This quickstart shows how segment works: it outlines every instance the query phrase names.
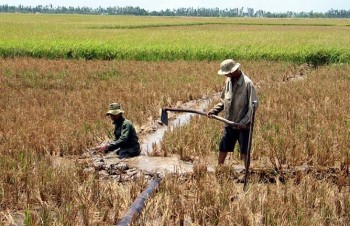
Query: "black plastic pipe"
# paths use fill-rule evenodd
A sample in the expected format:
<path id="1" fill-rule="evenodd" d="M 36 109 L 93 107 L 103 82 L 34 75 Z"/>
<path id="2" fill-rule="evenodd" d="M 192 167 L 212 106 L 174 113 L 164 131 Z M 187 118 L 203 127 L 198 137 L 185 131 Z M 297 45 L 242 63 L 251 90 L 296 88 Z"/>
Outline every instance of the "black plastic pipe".
<path id="1" fill-rule="evenodd" d="M 136 217 L 137 215 L 141 214 L 142 210 L 144 207 L 147 200 L 158 187 L 162 178 L 158 177 L 153 179 L 152 180 L 148 186 L 135 200 L 132 204 L 129 209 L 121 220 L 117 225 L 118 226 L 129 226 Z"/>

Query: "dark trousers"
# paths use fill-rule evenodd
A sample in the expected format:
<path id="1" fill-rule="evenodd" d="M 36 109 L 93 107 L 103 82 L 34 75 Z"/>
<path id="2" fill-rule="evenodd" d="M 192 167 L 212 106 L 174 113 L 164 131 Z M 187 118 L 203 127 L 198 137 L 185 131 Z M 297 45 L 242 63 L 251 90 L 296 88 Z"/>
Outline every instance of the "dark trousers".
<path id="1" fill-rule="evenodd" d="M 121 148 L 117 150 L 117 154 L 118 154 L 120 159 L 133 157 L 136 156 L 140 155 L 141 150 L 139 149 L 141 148 Z"/>
<path id="2" fill-rule="evenodd" d="M 231 127 L 225 127 L 224 129 L 222 138 L 220 143 L 219 150 L 221 152 L 233 152 L 237 140 L 240 146 L 240 152 L 241 154 L 245 154 L 247 153 L 249 138 L 249 130 L 241 130 L 235 129 Z"/>

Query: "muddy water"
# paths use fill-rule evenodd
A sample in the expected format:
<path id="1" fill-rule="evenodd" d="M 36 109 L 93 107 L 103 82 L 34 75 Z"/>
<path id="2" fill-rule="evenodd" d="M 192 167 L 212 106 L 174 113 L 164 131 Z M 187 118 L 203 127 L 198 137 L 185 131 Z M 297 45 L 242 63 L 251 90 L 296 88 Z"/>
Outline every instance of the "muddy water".
<path id="1" fill-rule="evenodd" d="M 134 168 L 134 167 L 150 173 L 155 173 L 160 175 L 164 175 L 170 173 L 177 173 L 181 174 L 188 173 L 193 171 L 193 164 L 189 162 L 185 162 L 181 160 L 180 160 L 179 156 L 175 155 L 174 156 L 168 157 L 158 157 L 140 156 L 133 158 L 132 158 L 125 160 L 125 162 L 129 167 Z M 212 166 L 208 166 L 207 169 L 208 172 L 214 172 L 215 168 Z"/>
<path id="2" fill-rule="evenodd" d="M 147 155 L 153 151 L 153 146 L 159 144 L 161 141 L 164 135 L 167 130 L 172 130 L 178 126 L 182 126 L 188 123 L 193 115 L 195 114 L 192 113 L 180 113 L 182 114 L 173 115 L 174 118 L 169 118 L 169 125 L 167 126 L 164 125 L 152 133 L 147 135 L 143 140 L 141 144 L 142 154 Z M 211 100 L 210 98 L 205 98 L 189 102 L 184 104 L 180 107 L 178 108 L 190 108 L 195 110 L 204 111 L 207 109 L 209 104 Z"/>
<path id="3" fill-rule="evenodd" d="M 148 172 L 155 172 L 163 174 L 168 173 L 185 173 L 193 171 L 193 164 L 189 162 L 185 162 L 180 160 L 179 156 L 174 155 L 170 157 L 149 157 L 149 154 L 153 152 L 153 147 L 159 145 L 163 138 L 166 131 L 172 130 L 177 127 L 182 126 L 190 122 L 191 118 L 194 114 L 192 113 L 180 113 L 173 116 L 169 118 L 169 125 L 167 126 L 164 125 L 160 127 L 154 132 L 144 137 L 141 144 L 141 150 L 142 148 L 141 156 L 125 160 L 126 163 L 131 167 L 135 167 Z M 219 95 L 217 94 L 209 98 L 205 98 L 183 104 L 178 108 L 188 108 L 201 111 L 205 111 L 208 107 L 212 98 L 214 98 Z M 208 166 L 208 171 L 213 172 L 215 168 L 212 166 Z"/>

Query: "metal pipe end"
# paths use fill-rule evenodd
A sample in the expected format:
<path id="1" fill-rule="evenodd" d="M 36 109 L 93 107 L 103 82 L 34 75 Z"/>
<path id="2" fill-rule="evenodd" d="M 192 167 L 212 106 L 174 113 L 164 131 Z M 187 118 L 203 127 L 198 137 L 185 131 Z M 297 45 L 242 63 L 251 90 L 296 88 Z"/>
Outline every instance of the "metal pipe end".
<path id="1" fill-rule="evenodd" d="M 161 117 L 161 121 L 164 125 L 168 126 L 168 114 L 166 110 L 165 109 L 161 109 L 161 114 L 160 119 Z"/>

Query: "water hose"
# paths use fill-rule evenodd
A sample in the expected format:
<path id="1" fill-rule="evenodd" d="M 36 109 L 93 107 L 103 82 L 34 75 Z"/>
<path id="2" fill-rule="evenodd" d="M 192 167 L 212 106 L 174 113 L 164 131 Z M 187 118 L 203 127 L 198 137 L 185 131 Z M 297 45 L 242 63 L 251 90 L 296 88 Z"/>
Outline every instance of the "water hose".
<path id="1" fill-rule="evenodd" d="M 142 210 L 144 207 L 147 200 L 158 187 L 160 183 L 162 178 L 158 177 L 157 177 L 153 179 L 152 180 L 146 189 L 137 197 L 123 217 L 117 225 L 118 226 L 129 226 L 136 217 L 140 214 L 141 214 Z"/>

